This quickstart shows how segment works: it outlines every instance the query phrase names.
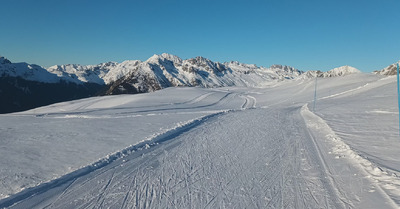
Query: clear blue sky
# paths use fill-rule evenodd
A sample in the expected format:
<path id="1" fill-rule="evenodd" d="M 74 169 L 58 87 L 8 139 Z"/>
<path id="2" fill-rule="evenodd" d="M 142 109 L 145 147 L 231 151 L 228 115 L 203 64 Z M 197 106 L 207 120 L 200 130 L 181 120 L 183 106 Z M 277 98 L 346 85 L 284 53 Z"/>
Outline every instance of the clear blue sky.
<path id="1" fill-rule="evenodd" d="M 145 60 L 154 54 L 170 53 L 185 59 L 197 56 L 201 56 L 220 62 L 235 60 L 267 67 L 273 64 L 281 64 L 293 66 L 301 70 L 326 70 L 343 65 L 350 65 L 366 72 L 380 69 L 400 59 L 400 0 L 266 0 L 262 1 L 248 0 L 206 0 L 202 1 L 182 0 L 26 0 L 1 0 L 0 5 L 0 55 L 8 58 L 14 62 L 25 62 L 38 64 L 47 67 L 57 64 L 96 64 L 108 61 Z"/>

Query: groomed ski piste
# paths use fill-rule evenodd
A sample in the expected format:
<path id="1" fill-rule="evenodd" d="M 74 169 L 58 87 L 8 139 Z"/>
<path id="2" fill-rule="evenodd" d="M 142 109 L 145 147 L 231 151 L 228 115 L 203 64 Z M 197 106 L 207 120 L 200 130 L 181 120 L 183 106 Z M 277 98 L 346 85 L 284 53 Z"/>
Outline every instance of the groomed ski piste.
<path id="1" fill-rule="evenodd" d="M 400 208 L 400 144 L 396 91 L 396 77 L 385 77 L 369 74 L 358 74 L 339 77 L 318 79 L 317 98 L 314 108 L 314 93 L 315 79 L 279 82 L 262 88 L 169 88 L 152 93 L 142 94 L 97 97 L 55 104 L 19 113 L 0 115 L 0 208 Z"/>

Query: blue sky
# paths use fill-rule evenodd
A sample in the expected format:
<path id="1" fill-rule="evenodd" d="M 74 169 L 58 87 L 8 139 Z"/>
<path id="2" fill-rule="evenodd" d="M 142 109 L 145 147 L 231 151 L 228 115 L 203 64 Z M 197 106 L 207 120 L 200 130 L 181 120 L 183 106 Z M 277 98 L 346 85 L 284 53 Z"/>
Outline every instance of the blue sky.
<path id="1" fill-rule="evenodd" d="M 202 56 L 220 62 L 233 60 L 267 67 L 273 64 L 281 64 L 293 66 L 301 70 L 327 70 L 344 65 L 351 65 L 365 72 L 381 69 L 400 59 L 400 0 L 303 0 L 266 0 L 262 1 L 250 0 L 237 1 L 213 0 L 196 1 L 188 0 L 117 0 L 111 1 L 95 0 L 2 0 L 1 5 L 0 20 L 0 55 L 8 58 L 13 62 L 25 62 L 38 64 L 47 67 L 57 64 L 97 64 L 102 62 L 131 60 L 136 59 L 145 60 L 154 54 L 170 53 L 185 59 L 198 56 Z"/>

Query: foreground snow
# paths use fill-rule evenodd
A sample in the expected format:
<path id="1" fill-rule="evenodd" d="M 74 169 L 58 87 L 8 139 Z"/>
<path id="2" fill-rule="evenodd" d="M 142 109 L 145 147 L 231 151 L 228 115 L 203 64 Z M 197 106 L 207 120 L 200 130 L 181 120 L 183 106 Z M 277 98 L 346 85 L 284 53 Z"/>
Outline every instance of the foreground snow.
<path id="1" fill-rule="evenodd" d="M 1 198 L 0 207 L 27 208 L 76 208 L 80 207 L 99 208 L 115 207 L 160 208 L 279 208 L 397 208 L 400 203 L 399 161 L 395 154 L 399 151 L 396 101 L 395 97 L 395 78 L 359 74 L 340 78 L 325 78 L 319 79 L 315 114 L 308 110 L 313 110 L 314 80 L 304 80 L 285 82 L 263 88 L 223 88 L 211 89 L 189 88 L 170 88 L 150 94 L 99 97 L 57 104 L 21 113 L 0 116 L 1 138 L 0 157 Z"/>

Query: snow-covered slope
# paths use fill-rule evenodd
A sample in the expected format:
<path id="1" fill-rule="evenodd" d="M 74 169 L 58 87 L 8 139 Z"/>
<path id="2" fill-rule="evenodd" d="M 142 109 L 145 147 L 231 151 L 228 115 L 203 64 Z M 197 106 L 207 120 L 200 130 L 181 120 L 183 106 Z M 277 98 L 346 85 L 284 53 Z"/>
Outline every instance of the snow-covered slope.
<path id="1" fill-rule="evenodd" d="M 0 181 L 0 207 L 21 208 L 400 208 L 400 170 L 397 102 L 395 97 L 396 83 L 394 77 L 383 78 L 373 74 L 354 74 L 342 77 L 319 78 L 316 103 L 311 101 L 315 88 L 313 79 L 296 80 L 262 88 L 238 87 L 208 88 L 169 88 L 147 94 L 125 95 L 97 97 L 61 103 L 15 114 L 0 115 Z"/>
<path id="2" fill-rule="evenodd" d="M 382 70 L 374 71 L 375 74 L 382 75 L 396 75 L 397 73 L 397 63 L 394 63 L 383 69 Z M 400 61 L 399 62 L 400 64 Z"/>

